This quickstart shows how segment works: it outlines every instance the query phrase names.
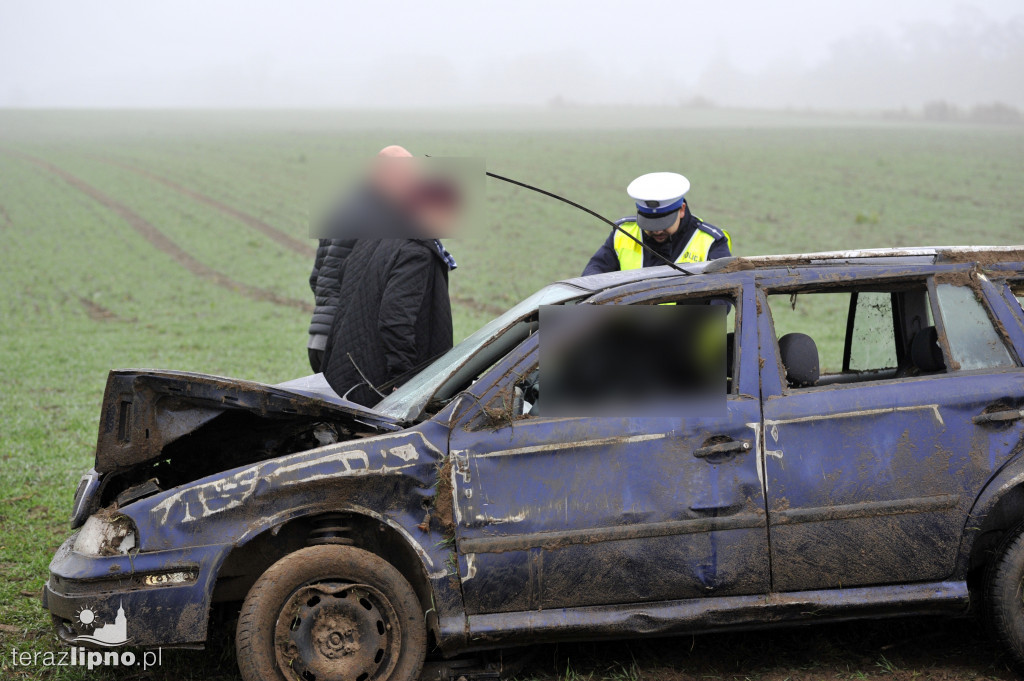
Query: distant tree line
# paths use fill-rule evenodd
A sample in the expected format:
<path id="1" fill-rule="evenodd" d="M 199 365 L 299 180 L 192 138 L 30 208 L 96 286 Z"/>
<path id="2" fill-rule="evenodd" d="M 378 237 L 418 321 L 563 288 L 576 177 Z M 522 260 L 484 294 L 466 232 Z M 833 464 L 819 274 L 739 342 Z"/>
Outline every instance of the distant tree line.
<path id="1" fill-rule="evenodd" d="M 962 108 L 945 100 L 936 100 L 925 103 L 919 113 L 906 108 L 898 110 L 886 110 L 882 116 L 888 119 L 901 120 L 921 119 L 932 122 L 961 122 L 991 125 L 1017 125 L 1024 124 L 1024 114 L 1018 108 L 1002 102 L 994 102 L 990 104 L 982 104 L 967 108 Z"/>
<path id="2" fill-rule="evenodd" d="M 890 31 L 878 27 L 861 29 L 834 42 L 824 57 L 807 66 L 796 60 L 766 63 L 759 69 L 749 70 L 736 67 L 725 52 L 713 56 L 691 91 L 683 94 L 683 98 L 698 95 L 720 106 L 799 111 L 872 112 L 891 110 L 889 117 L 1001 124 L 1020 124 L 1024 101 L 1021 76 L 1024 65 L 1024 13 L 1004 21 L 989 20 L 982 11 L 962 6 L 948 24 L 929 21 L 899 26 Z"/>

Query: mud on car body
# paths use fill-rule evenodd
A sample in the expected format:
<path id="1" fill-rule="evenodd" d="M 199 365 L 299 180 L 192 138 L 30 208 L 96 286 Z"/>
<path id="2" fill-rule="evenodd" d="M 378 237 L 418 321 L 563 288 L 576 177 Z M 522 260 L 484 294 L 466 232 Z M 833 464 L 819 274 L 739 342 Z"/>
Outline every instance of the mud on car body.
<path id="1" fill-rule="evenodd" d="M 1024 579 L 1024 310 L 1024 252 L 1019 248 L 924 248 L 733 259 L 572 279 L 547 287 L 488 324 L 370 410 L 342 400 L 314 377 L 272 386 L 189 373 L 129 370 L 111 372 L 104 400 L 95 465 L 78 486 L 70 536 L 52 560 L 44 601 L 65 641 L 85 633 L 75 614 L 87 606 L 105 623 L 122 606 L 132 645 L 203 645 L 213 603 L 235 604 L 239 663 L 245 679 L 415 679 L 428 653 L 448 657 L 541 641 L 598 639 L 762 627 L 801 621 L 916 614 L 964 614 L 984 603 L 994 630 L 1018 661 L 1024 661 L 1024 605 L 1015 595 Z M 546 417 L 537 377 L 540 305 L 650 305 L 728 302 L 726 413 L 712 416 Z"/>

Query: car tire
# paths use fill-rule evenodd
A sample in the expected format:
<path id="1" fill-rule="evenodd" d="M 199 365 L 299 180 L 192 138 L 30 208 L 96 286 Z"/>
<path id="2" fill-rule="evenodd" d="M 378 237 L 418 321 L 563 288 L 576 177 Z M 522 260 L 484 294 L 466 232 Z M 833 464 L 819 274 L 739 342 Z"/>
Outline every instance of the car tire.
<path id="1" fill-rule="evenodd" d="M 1024 522 L 1009 533 L 996 552 L 993 562 L 989 565 L 985 580 L 984 613 L 991 631 L 1011 656 L 1018 671 L 1024 673 Z"/>
<path id="2" fill-rule="evenodd" d="M 372 553 L 350 546 L 324 545 L 304 548 L 277 561 L 253 584 L 242 606 L 236 632 L 236 649 L 239 668 L 244 681 L 288 681 L 346 679 L 350 681 L 416 681 L 426 655 L 426 632 L 423 611 L 413 588 L 396 568 Z"/>

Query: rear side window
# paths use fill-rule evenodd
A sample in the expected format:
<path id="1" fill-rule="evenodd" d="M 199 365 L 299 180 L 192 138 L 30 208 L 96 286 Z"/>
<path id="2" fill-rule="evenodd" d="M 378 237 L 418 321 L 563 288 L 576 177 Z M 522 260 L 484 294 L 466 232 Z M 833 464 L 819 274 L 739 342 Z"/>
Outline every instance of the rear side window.
<path id="1" fill-rule="evenodd" d="M 866 291 L 855 294 L 851 341 L 848 346 L 849 357 L 846 367 L 847 371 L 865 371 L 879 368 L 896 367 L 898 363 L 896 341 L 893 331 L 894 320 L 891 294 L 887 292 Z"/>
<path id="2" fill-rule="evenodd" d="M 935 288 L 938 305 L 942 318 L 954 368 L 962 370 L 971 370 L 1010 367 L 1016 366 L 1000 336 L 994 327 L 984 307 L 977 297 L 973 289 L 952 284 L 937 284 Z"/>
<path id="3" fill-rule="evenodd" d="M 944 372 L 945 368 L 932 319 L 926 281 L 901 282 L 889 288 L 862 288 L 858 290 L 839 290 L 768 293 L 768 302 L 779 347 L 779 358 L 787 373 L 787 381 L 791 388 L 857 383 Z M 802 370 L 796 365 L 817 366 L 817 377 Z M 921 352 L 912 353 L 915 338 Z"/>

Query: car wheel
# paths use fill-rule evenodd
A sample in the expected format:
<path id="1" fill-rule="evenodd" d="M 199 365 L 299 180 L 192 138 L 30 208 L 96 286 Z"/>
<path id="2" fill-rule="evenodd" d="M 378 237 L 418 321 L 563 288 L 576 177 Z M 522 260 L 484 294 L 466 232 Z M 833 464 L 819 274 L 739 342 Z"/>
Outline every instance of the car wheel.
<path id="1" fill-rule="evenodd" d="M 414 681 L 419 675 L 426 654 L 426 635 L 423 611 L 412 587 L 394 567 L 376 555 L 351 546 L 325 545 L 305 548 L 283 558 L 270 567 L 252 586 L 240 612 L 236 635 L 237 658 L 242 677 L 247 681 Z"/>
<path id="2" fill-rule="evenodd" d="M 1011 655 L 1019 671 L 1024 671 L 1024 523 L 1011 532 L 1001 545 L 995 556 L 994 562 L 990 564 L 986 577 L 984 610 L 993 634 L 997 637 Z"/>

